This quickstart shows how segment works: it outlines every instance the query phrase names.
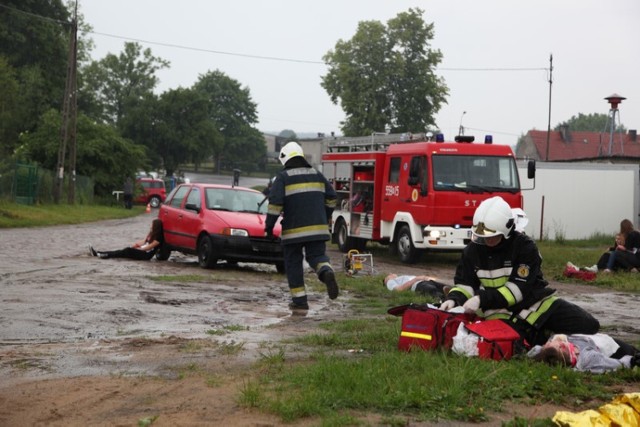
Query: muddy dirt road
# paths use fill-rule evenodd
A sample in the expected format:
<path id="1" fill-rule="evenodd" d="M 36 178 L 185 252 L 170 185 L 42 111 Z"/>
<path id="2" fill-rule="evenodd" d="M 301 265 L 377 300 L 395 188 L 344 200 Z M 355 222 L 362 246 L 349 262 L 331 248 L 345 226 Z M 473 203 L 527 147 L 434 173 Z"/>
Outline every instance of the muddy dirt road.
<path id="1" fill-rule="evenodd" d="M 161 415 L 153 425 L 281 425 L 278 419 L 239 407 L 236 400 L 243 386 L 244 368 L 287 336 L 310 333 L 322 320 L 351 316 L 348 291 L 330 302 L 321 286 L 313 287 L 310 296 L 311 309 L 307 316 L 293 316 L 287 307 L 289 296 L 285 278 L 269 265 L 243 264 L 204 271 L 197 266 L 196 258 L 175 254 L 166 262 L 139 262 L 115 259 L 103 260 L 87 255 L 90 242 L 98 249 L 118 249 L 144 236 L 156 212 L 134 218 L 71 226 L 0 230 L 0 426 L 45 425 L 136 425 L 140 419 Z M 591 286 L 553 283 L 561 295 L 589 309 L 601 322 L 606 332 L 625 339 L 640 340 L 640 323 L 637 314 L 640 296 L 600 290 Z M 432 270 L 426 263 L 410 266 L 375 259 L 375 267 L 380 274 L 389 272 L 430 274 L 451 282 L 453 269 Z M 153 277 L 207 275 L 207 283 L 190 280 L 159 281 Z M 342 254 L 332 250 L 330 254 L 336 268 L 342 264 Z"/>

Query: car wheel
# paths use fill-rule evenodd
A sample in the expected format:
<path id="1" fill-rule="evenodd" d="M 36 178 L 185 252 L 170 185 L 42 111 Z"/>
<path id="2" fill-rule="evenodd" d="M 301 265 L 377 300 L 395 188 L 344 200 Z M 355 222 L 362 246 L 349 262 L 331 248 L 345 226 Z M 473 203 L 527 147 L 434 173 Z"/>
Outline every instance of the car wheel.
<path id="1" fill-rule="evenodd" d="M 157 260 L 161 261 L 165 261 L 168 260 L 171 254 L 171 250 L 164 247 L 161 247 L 157 252 L 155 256 Z"/>
<path id="2" fill-rule="evenodd" d="M 199 267 L 211 269 L 215 267 L 218 261 L 215 252 L 213 242 L 210 236 L 204 236 L 199 240 L 197 252 L 198 258 Z"/>
<path id="3" fill-rule="evenodd" d="M 152 208 L 157 208 L 159 207 L 161 203 L 161 199 L 159 197 L 155 196 L 154 196 L 150 199 L 149 203 Z"/>
<path id="4" fill-rule="evenodd" d="M 412 241 L 410 230 L 408 226 L 404 225 L 398 230 L 397 238 L 395 243 L 397 252 L 400 259 L 403 263 L 411 264 L 416 262 L 419 254 L 418 249 L 416 249 Z"/>
<path id="5" fill-rule="evenodd" d="M 276 263 L 275 265 L 276 269 L 279 274 L 285 274 L 285 272 L 286 272 L 284 263 Z"/>

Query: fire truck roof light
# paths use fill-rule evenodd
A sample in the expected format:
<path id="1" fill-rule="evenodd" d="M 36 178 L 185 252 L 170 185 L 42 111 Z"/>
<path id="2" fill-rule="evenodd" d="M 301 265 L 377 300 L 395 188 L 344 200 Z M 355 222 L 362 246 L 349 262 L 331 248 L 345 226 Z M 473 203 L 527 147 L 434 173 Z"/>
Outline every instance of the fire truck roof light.
<path id="1" fill-rule="evenodd" d="M 492 144 L 493 138 L 492 140 L 492 135 L 485 135 L 485 144 Z"/>
<path id="2" fill-rule="evenodd" d="M 440 133 L 436 134 L 436 142 L 444 142 L 444 134 Z"/>

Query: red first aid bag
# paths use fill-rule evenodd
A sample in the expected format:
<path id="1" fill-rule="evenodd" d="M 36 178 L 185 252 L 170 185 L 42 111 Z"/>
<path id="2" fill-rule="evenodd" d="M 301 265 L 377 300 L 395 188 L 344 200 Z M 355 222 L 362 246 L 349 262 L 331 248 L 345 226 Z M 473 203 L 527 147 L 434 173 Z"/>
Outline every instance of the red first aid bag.
<path id="1" fill-rule="evenodd" d="M 453 339 L 461 322 L 466 324 L 473 322 L 476 316 L 472 314 L 458 313 L 452 313 L 440 310 L 423 305 L 408 304 L 410 305 L 395 307 L 387 311 L 388 313 L 398 316 L 402 315 L 402 328 L 400 334 L 398 345 L 399 350 L 410 351 L 414 346 L 425 350 L 431 350 L 439 348 L 451 349 Z"/>
<path id="2" fill-rule="evenodd" d="M 508 360 L 516 353 L 518 348 L 524 346 L 522 339 L 518 332 L 502 320 L 494 319 L 467 324 L 465 324 L 465 328 L 478 336 L 478 358 L 498 360 Z"/>

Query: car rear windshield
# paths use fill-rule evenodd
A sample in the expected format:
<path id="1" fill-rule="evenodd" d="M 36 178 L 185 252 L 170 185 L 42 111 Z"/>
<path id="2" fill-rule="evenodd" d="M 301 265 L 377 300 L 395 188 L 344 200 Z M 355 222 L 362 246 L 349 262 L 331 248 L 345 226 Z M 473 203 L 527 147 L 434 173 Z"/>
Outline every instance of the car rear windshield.
<path id="1" fill-rule="evenodd" d="M 260 193 L 232 188 L 207 188 L 205 193 L 206 197 L 206 205 L 207 209 L 232 211 L 237 212 L 253 212 L 266 213 L 267 207 L 267 202 L 262 203 L 265 197 Z"/>

